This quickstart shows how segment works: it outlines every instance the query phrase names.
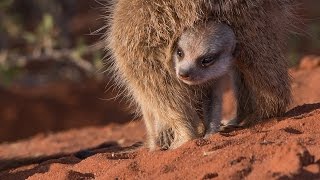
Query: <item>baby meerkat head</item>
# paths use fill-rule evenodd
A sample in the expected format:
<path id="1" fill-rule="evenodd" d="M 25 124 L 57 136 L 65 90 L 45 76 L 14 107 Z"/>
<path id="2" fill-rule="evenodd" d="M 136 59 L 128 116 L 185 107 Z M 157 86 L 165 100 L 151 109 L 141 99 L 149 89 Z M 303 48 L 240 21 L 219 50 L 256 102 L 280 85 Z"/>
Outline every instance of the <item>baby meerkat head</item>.
<path id="1" fill-rule="evenodd" d="M 218 78 L 226 74 L 229 70 L 233 62 L 233 55 L 236 45 L 236 38 L 232 29 L 227 24 L 210 21 L 203 24 L 198 25 L 183 32 L 178 41 L 173 57 L 177 77 L 185 83 L 191 85 L 198 85 Z"/>

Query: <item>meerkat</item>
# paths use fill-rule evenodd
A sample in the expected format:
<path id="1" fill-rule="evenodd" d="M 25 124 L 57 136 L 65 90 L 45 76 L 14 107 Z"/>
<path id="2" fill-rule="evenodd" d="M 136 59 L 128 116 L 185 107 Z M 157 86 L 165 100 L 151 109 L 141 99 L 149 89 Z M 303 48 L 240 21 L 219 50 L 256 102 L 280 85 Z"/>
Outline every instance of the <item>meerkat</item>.
<path id="1" fill-rule="evenodd" d="M 220 129 L 222 108 L 222 96 L 225 76 L 232 75 L 232 67 L 235 60 L 234 56 L 236 45 L 236 38 L 232 29 L 227 25 L 223 23 L 218 23 L 213 21 L 209 21 L 205 23 L 191 28 L 183 32 L 178 41 L 173 56 L 173 60 L 177 78 L 189 85 L 201 85 L 199 88 L 208 89 L 205 97 L 203 101 L 203 115 L 206 134 L 206 138 L 211 134 L 219 131 Z"/>
<path id="2" fill-rule="evenodd" d="M 236 0 L 232 1 L 226 0 L 159 0 L 155 1 L 137 0 L 114 0 L 107 10 L 109 14 L 107 18 L 106 48 L 111 54 L 109 70 L 114 74 L 119 86 L 124 88 L 129 101 L 135 104 L 137 114 L 142 114 L 146 126 L 148 147 L 152 150 L 158 147 L 176 148 L 190 140 L 203 136 L 204 132 L 203 123 L 197 110 L 198 105 L 203 96 L 205 89 L 198 88 L 182 83 L 176 76 L 175 69 L 172 62 L 172 57 L 175 45 L 184 30 L 212 19 L 218 22 L 223 22 L 231 27 L 236 36 L 238 53 L 236 62 L 233 69 L 235 89 L 237 100 L 237 111 L 235 123 L 245 122 L 249 123 L 268 118 L 283 115 L 291 99 L 290 78 L 287 71 L 288 65 L 284 53 L 286 37 L 290 31 L 295 17 L 294 9 L 295 5 L 293 0 L 258 0 L 254 1 Z"/>

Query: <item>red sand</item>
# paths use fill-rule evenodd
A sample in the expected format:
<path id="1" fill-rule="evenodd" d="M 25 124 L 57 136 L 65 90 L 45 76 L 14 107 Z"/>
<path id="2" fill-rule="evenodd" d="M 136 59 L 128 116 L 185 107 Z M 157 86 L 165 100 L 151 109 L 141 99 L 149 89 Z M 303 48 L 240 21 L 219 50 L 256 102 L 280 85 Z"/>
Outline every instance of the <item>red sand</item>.
<path id="1" fill-rule="evenodd" d="M 304 60 L 300 67 L 289 70 L 293 78 L 293 90 L 294 98 L 293 109 L 287 112 L 285 117 L 277 118 L 246 129 L 240 130 L 226 134 L 215 134 L 207 140 L 199 139 L 189 142 L 176 150 L 151 152 L 135 143 L 143 141 L 145 132 L 141 121 L 124 124 L 111 124 L 105 127 L 76 129 L 54 134 L 40 135 L 19 142 L 0 145 L 0 179 L 124 179 L 252 179 L 320 179 L 320 68 L 319 63 L 315 63 L 310 60 Z M 232 102 L 227 100 L 225 109 L 232 111 Z"/>

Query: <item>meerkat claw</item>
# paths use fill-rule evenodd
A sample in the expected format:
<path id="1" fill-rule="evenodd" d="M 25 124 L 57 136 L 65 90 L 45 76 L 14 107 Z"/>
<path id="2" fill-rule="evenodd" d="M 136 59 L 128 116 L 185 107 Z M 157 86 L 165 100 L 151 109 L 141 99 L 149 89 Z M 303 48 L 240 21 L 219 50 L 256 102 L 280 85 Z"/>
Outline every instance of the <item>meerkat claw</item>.
<path id="1" fill-rule="evenodd" d="M 159 136 L 159 146 L 161 150 L 168 150 L 170 147 L 174 139 L 174 133 L 172 129 L 170 127 L 169 129 L 162 131 Z"/>

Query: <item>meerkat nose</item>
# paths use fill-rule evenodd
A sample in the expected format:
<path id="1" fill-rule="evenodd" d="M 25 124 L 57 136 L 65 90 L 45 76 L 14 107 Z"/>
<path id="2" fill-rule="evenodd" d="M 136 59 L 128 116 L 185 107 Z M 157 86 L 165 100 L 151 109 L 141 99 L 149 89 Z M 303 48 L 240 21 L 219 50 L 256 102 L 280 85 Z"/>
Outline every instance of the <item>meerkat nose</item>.
<path id="1" fill-rule="evenodd" d="M 181 79 L 189 79 L 190 77 L 190 71 L 183 69 L 179 69 L 179 73 L 178 74 Z"/>

